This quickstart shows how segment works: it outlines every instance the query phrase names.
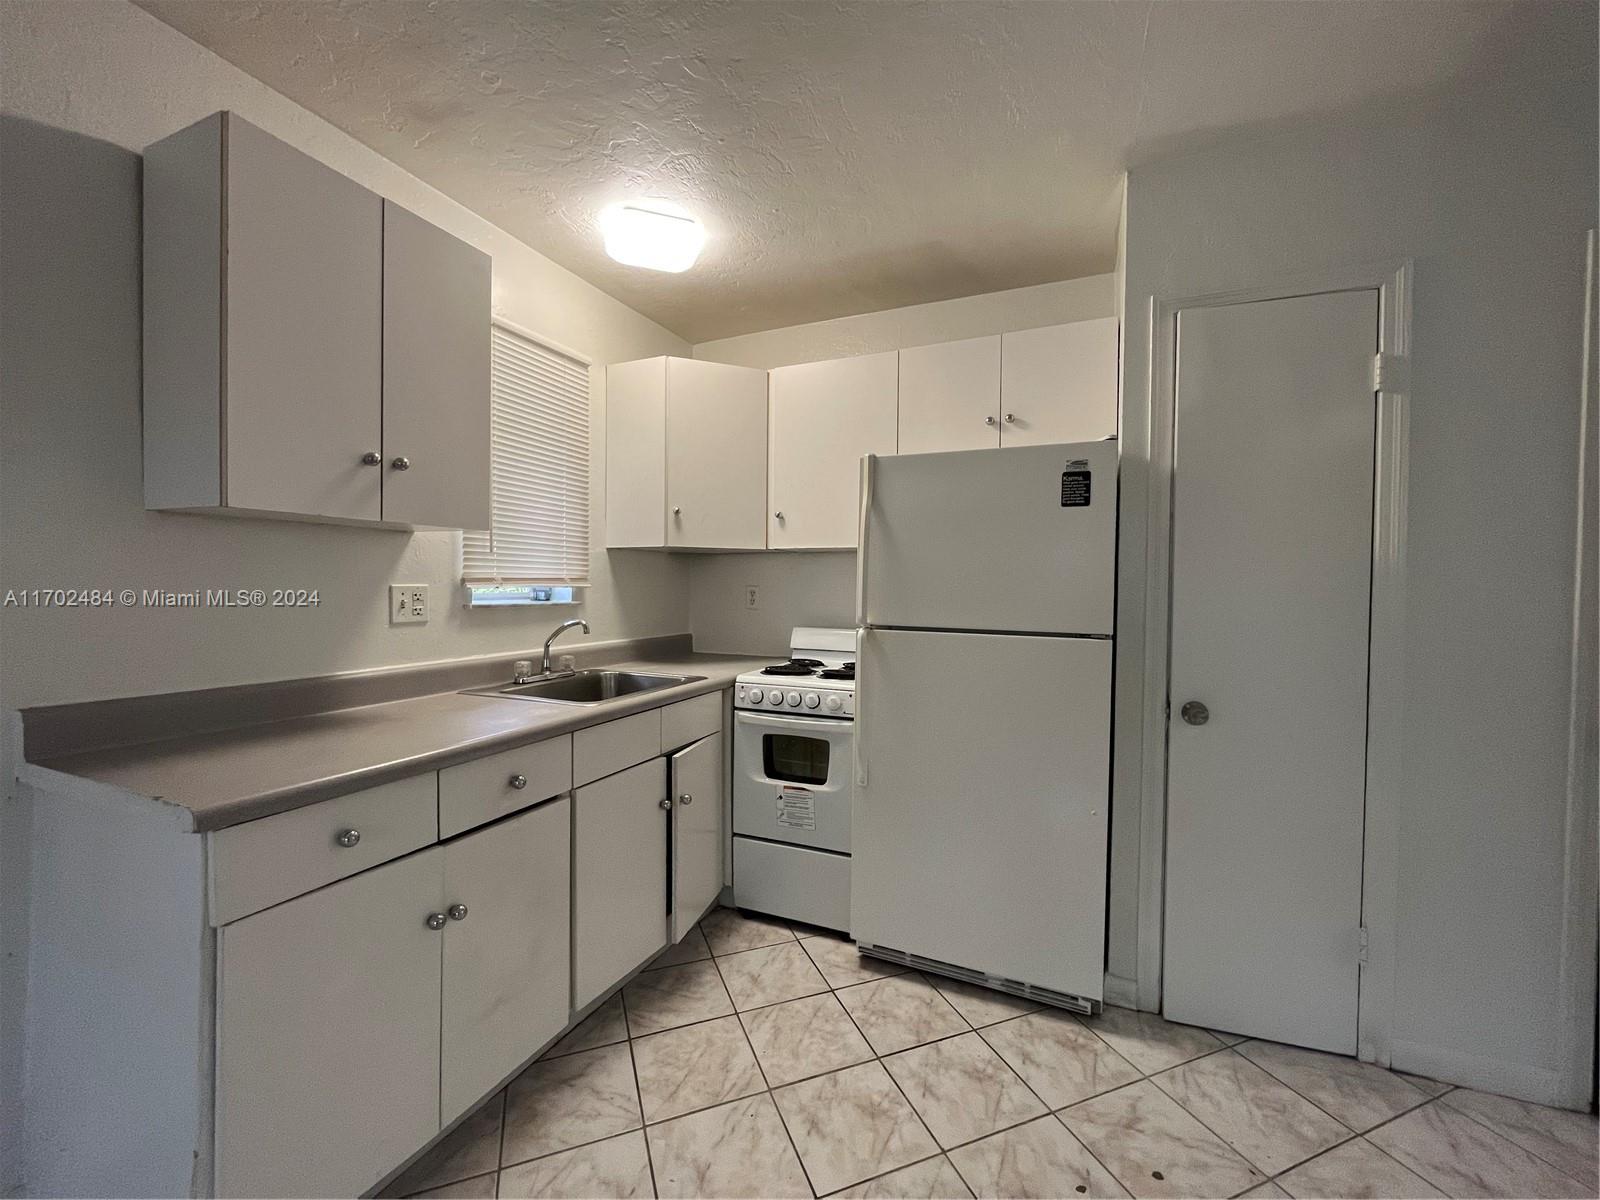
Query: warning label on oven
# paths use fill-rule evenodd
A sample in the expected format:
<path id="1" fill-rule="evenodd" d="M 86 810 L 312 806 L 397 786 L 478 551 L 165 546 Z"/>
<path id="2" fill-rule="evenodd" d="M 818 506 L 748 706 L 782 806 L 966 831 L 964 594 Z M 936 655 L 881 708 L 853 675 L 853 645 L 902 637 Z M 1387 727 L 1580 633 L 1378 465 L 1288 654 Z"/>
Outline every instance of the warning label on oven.
<path id="1" fill-rule="evenodd" d="M 780 789 L 777 800 L 777 823 L 784 828 L 812 831 L 816 829 L 815 798 L 813 793 L 807 789 L 787 786 Z"/>

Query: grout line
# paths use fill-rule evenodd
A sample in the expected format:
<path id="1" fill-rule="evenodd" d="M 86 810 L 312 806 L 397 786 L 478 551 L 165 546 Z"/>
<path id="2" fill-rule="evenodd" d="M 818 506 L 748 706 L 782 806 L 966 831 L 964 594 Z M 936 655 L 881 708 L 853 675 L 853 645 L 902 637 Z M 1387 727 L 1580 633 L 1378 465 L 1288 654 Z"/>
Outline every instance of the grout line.
<path id="1" fill-rule="evenodd" d="M 1582 1182 L 1564 1168 L 1553 1162 L 1545 1156 L 1504 1131 L 1495 1128 L 1476 1115 L 1453 1105 L 1445 1104 L 1451 1111 L 1464 1117 L 1492 1133 L 1516 1146 L 1561 1174 L 1583 1186 Z M 1459 1088 L 1453 1088 L 1433 1099 L 1442 1100 Z"/>
<path id="2" fill-rule="evenodd" d="M 639 1082 L 637 1064 L 633 1048 L 633 1040 L 628 1020 L 625 988 L 618 992 L 623 1013 L 624 1029 L 630 1031 L 626 1041 L 635 1088 L 635 1098 L 640 1114 L 640 1133 L 645 1145 L 647 1164 L 651 1180 L 652 1195 L 659 1195 L 648 1133 L 648 1127 L 645 1122 L 642 1089 Z"/>

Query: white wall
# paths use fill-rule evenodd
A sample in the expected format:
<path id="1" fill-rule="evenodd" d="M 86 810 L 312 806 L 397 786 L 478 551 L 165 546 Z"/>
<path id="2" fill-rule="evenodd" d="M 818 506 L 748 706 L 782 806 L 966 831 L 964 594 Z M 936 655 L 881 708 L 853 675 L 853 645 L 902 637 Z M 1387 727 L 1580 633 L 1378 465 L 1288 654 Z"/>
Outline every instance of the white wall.
<path id="1" fill-rule="evenodd" d="M 696 345 L 694 357 L 766 369 L 1113 315 L 1116 299 L 1113 275 L 1107 274 L 1043 285 L 907 307 L 750 334 Z M 855 555 L 851 552 L 701 555 L 691 561 L 690 625 L 697 650 L 786 654 L 792 628 L 800 625 L 853 626 Z M 760 587 L 760 609 L 752 611 L 745 607 L 745 587 L 751 583 Z"/>
<path id="2" fill-rule="evenodd" d="M 1563 1006 L 1561 916 L 1564 875 L 1571 865 L 1590 870 L 1575 892 L 1592 915 L 1594 846 L 1563 843 L 1585 230 L 1596 222 L 1595 12 L 1592 6 L 1526 6 L 1484 70 L 1497 81 L 1483 90 L 1263 135 L 1240 135 L 1201 153 L 1132 169 L 1128 184 L 1124 346 L 1123 475 L 1115 846 L 1138 841 L 1139 728 L 1149 410 L 1149 304 L 1353 264 L 1415 259 L 1405 673 L 1404 794 L 1400 814 L 1394 1065 L 1543 1100 L 1581 1101 L 1590 1064 L 1563 1061 L 1561 1031 L 1593 1020 Z M 1130 977 L 1137 968 L 1138 864 L 1113 862 L 1111 971 Z M 1593 999 L 1592 959 L 1574 994 Z"/>

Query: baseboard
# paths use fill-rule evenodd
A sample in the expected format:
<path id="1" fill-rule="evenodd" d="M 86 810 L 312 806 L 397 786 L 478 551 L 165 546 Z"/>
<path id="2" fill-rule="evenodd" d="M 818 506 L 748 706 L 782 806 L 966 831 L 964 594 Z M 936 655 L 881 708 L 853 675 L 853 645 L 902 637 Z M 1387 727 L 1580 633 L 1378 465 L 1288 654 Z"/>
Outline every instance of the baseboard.
<path id="1" fill-rule="evenodd" d="M 1587 1111 L 1590 1096 L 1569 1094 L 1562 1072 L 1504 1060 L 1469 1054 L 1445 1048 L 1396 1039 L 1392 1043 L 1391 1067 L 1396 1070 L 1544 1105 Z"/>
<path id="2" fill-rule="evenodd" d="M 1138 1009 L 1137 988 L 1137 981 L 1107 972 L 1104 977 L 1103 988 L 1103 996 L 1105 1004 L 1131 1009 Z"/>

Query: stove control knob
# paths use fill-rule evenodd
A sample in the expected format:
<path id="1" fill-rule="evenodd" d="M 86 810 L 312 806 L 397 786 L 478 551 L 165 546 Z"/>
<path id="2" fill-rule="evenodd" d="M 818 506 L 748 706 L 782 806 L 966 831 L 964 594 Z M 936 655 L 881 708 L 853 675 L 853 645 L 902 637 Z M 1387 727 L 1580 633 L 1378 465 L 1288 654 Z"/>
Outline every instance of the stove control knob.
<path id="1" fill-rule="evenodd" d="M 781 705 L 784 700 L 784 695 L 782 691 L 778 689 L 772 689 L 768 694 L 768 702 L 774 705 Z"/>
<path id="2" fill-rule="evenodd" d="M 742 684 L 737 687 L 736 699 L 739 701 L 744 701 L 747 697 L 747 688 Z"/>
<path id="3" fill-rule="evenodd" d="M 826 701 L 826 706 L 829 711 L 834 712 L 840 711 L 843 706 L 842 698 L 836 695 L 830 695 Z"/>
<path id="4" fill-rule="evenodd" d="M 793 707 L 799 707 L 801 703 L 801 694 L 797 691 L 789 691 L 785 699 L 788 706 Z"/>
<path id="5" fill-rule="evenodd" d="M 817 693 L 806 693 L 804 697 L 804 703 L 807 708 L 815 709 L 819 706 L 820 698 Z"/>
<path id="6" fill-rule="evenodd" d="M 750 693 L 749 698 L 749 702 L 754 705 L 761 705 L 764 701 L 764 690 L 760 688 L 755 688 Z"/>

